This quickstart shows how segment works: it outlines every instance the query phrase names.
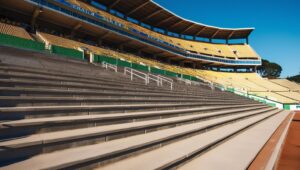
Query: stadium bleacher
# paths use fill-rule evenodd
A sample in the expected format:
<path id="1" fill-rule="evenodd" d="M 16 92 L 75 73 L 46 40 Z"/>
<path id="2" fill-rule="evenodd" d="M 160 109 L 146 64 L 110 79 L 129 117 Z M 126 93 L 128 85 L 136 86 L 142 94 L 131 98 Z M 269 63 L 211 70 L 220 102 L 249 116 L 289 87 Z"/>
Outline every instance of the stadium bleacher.
<path id="1" fill-rule="evenodd" d="M 0 23 L 0 33 L 2 34 L 6 34 L 11 35 L 22 38 L 32 40 L 31 36 L 29 34 L 26 30 L 18 26 L 13 26 L 15 25 L 8 24 L 1 22 Z"/>
<path id="2" fill-rule="evenodd" d="M 190 41 L 168 36 L 152 31 L 148 29 L 135 24 L 129 22 L 112 15 L 112 14 L 105 12 L 94 7 L 79 0 L 69 0 L 69 2 L 82 8 L 98 14 L 108 19 L 109 20 L 116 21 L 121 24 L 124 25 L 124 28 L 128 29 L 132 27 L 152 37 L 153 37 L 157 38 L 184 49 L 190 51 L 195 51 L 199 53 L 226 58 L 231 58 L 236 59 L 234 58 L 242 59 L 246 58 L 251 59 L 258 59 L 260 58 L 250 46 L 246 44 L 242 45 L 235 45 L 219 44 L 215 44 L 202 42 Z M 235 50 L 237 53 L 236 55 L 234 52 Z"/>
<path id="3" fill-rule="evenodd" d="M 230 138 L 234 134 L 244 131 L 246 127 L 254 127 L 261 126 L 270 128 L 268 122 L 272 122 L 272 129 L 263 136 L 267 139 L 270 134 L 288 114 L 288 111 L 284 111 L 226 92 L 211 89 L 204 86 L 191 86 L 183 88 L 187 85 L 176 84 L 173 92 L 165 88 L 152 85 L 146 86 L 139 81 L 132 82 L 122 74 L 104 70 L 100 67 L 88 64 L 52 57 L 48 58 L 30 55 L 24 59 L 23 55 L 27 52 L 20 52 L 21 55 L 0 55 L 0 59 L 5 62 L 0 65 L 1 83 L 1 91 L 0 104 L 1 120 L 5 120 L 0 123 L 1 141 L 0 161 L 4 169 L 41 169 L 62 168 L 75 169 L 84 167 L 89 169 L 93 168 L 108 169 L 120 165 L 124 170 L 139 166 L 140 161 L 135 161 L 145 158 L 155 160 L 159 157 L 160 161 L 144 165 L 150 169 L 171 165 L 179 163 L 182 157 L 194 152 L 202 152 L 206 150 L 197 150 L 203 146 L 212 147 L 220 143 L 225 138 Z M 193 145 L 195 140 L 207 141 Z M 183 148 L 176 154 L 169 152 L 179 150 L 174 148 Z M 255 145 L 257 152 L 263 146 Z M 122 161 L 117 161 L 125 157 L 129 158 Z M 246 163 L 239 166 L 248 167 Z M 128 157 L 132 155 L 137 155 L 137 157 Z M 30 67 L 26 64 L 30 62 Z M 249 131 L 250 135 L 254 135 Z"/>
<path id="4" fill-rule="evenodd" d="M 47 21 L 44 27 L 42 20 L 53 11 L 44 11 L 37 25 L 36 32 L 30 34 L 18 24 L 0 22 L 0 33 L 6 35 L 0 43 L 0 169 L 112 169 L 195 169 L 204 168 L 219 169 L 247 169 L 274 134 L 280 129 L 284 121 L 290 122 L 292 115 L 289 109 L 278 109 L 276 105 L 234 94 L 228 89 L 233 89 L 249 95 L 256 96 L 286 105 L 300 103 L 300 90 L 299 85 L 284 79 L 271 80 L 260 77 L 254 70 L 243 72 L 229 72 L 215 71 L 203 62 L 200 68 L 178 64 L 174 65 L 169 62 L 161 62 L 148 56 L 122 50 L 116 50 L 115 46 L 102 46 L 85 37 L 83 32 L 76 30 L 84 36 L 69 35 L 71 31 L 77 33 L 74 29 L 61 28 L 56 22 L 53 26 Z M 174 47 L 188 51 L 231 60 L 260 60 L 260 56 L 247 44 L 218 44 L 188 40 L 164 35 L 135 24 L 92 6 L 85 1 L 77 0 L 65 0 L 75 5 L 87 15 L 82 9 L 94 12 L 112 22 L 117 22 L 129 31 L 133 28 L 151 37 L 170 44 Z M 124 66 L 115 64 L 116 72 L 105 68 L 106 62 L 100 62 L 102 57 L 146 67 L 139 72 L 148 76 L 151 69 L 155 68 L 171 72 L 174 76 L 162 75 L 173 82 L 173 88 L 152 82 L 147 83 L 143 80 L 126 75 Z M 93 56 L 100 61 L 86 60 L 87 55 Z M 184 76 L 188 76 L 190 81 L 195 83 L 183 83 Z M 45 1 L 31 0 L 41 5 Z M 271 141 L 280 146 L 283 141 Z M 272 152 L 272 158 L 278 157 L 278 153 Z M 0 3 L 21 2 L 12 0 Z M 10 44 L 5 44 L 6 39 L 10 39 Z M 286 131 L 279 135 L 284 138 Z M 43 31 L 42 27 L 52 31 Z M 47 28 L 50 24 L 54 28 Z M 222 69 L 222 64 L 217 64 Z M 42 11 L 42 8 L 35 8 Z M 31 41 L 21 41 L 23 39 Z"/>

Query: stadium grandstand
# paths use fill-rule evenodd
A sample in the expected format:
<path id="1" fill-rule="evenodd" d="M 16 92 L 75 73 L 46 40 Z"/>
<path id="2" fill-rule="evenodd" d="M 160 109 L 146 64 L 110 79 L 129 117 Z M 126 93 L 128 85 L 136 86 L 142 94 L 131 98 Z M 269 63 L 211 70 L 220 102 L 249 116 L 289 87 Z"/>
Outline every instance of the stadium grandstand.
<path id="1" fill-rule="evenodd" d="M 221 28 L 191 21 L 180 17 L 151 0 L 10 0 L 0 2 L 0 149 L 0 169 L 150 169 L 250 169 L 258 166 L 262 169 L 275 169 L 286 136 L 295 111 L 300 109 L 300 85 L 285 79 L 264 79 L 257 73 L 257 69 L 262 63 L 262 59 L 250 45 L 249 38 L 255 28 Z"/>

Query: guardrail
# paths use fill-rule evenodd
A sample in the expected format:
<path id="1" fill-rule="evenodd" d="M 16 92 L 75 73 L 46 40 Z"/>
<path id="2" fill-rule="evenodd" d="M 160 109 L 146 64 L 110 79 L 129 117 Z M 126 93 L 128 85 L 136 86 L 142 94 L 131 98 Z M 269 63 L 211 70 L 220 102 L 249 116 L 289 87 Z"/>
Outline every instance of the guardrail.
<path id="1" fill-rule="evenodd" d="M 129 74 L 132 81 L 134 78 L 135 77 L 141 79 L 145 81 L 145 85 L 147 85 L 152 81 L 156 82 L 157 86 L 162 86 L 167 83 L 170 87 L 171 90 L 173 90 L 173 80 L 159 75 L 150 74 L 150 73 L 147 74 L 131 68 L 125 67 L 124 70 L 124 75 L 128 75 Z"/>
<path id="2" fill-rule="evenodd" d="M 102 62 L 102 67 L 104 67 L 106 69 L 111 69 L 115 71 L 116 72 L 118 72 L 118 67 L 115 65 L 110 64 L 105 62 Z"/>

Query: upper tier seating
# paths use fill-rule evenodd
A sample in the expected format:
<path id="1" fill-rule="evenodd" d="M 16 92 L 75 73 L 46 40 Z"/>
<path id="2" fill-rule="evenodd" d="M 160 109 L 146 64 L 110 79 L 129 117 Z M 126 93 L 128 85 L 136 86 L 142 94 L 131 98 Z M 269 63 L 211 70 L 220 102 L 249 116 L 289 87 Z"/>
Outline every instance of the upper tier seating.
<path id="1" fill-rule="evenodd" d="M 83 43 L 76 41 L 64 38 L 49 34 L 41 32 L 39 32 L 39 35 L 43 37 L 45 39 L 51 44 L 52 44 L 68 48 L 77 49 L 84 47 L 90 50 L 94 53 L 100 55 L 105 55 L 117 58 L 122 58 L 128 61 L 136 63 L 142 63 L 148 65 L 148 66 L 157 67 L 178 73 L 182 74 L 186 74 L 190 73 L 186 69 L 171 65 L 163 64 L 159 62 L 154 60 L 146 59 L 136 56 L 132 54 L 122 53 L 112 50 L 104 48 L 94 46 Z"/>
<path id="2" fill-rule="evenodd" d="M 236 59 L 258 59 L 260 58 L 254 50 L 250 46 L 246 44 L 242 45 L 237 45 L 217 44 L 209 43 L 186 40 L 174 37 L 168 36 L 155 32 L 143 27 L 125 20 L 103 11 L 96 8 L 79 0 L 69 0 L 69 2 L 81 7 L 82 8 L 98 14 L 106 18 L 123 24 L 125 29 L 127 29 L 130 27 L 134 28 L 153 37 L 157 38 L 174 45 L 182 48 L 186 50 L 204 54 L 209 55 L 225 58 Z"/>
<path id="3" fill-rule="evenodd" d="M 30 40 L 32 40 L 32 39 L 28 32 L 24 29 L 20 27 L 4 23 L 0 22 L 0 33 L 5 34 L 11 35 L 22 38 Z"/>

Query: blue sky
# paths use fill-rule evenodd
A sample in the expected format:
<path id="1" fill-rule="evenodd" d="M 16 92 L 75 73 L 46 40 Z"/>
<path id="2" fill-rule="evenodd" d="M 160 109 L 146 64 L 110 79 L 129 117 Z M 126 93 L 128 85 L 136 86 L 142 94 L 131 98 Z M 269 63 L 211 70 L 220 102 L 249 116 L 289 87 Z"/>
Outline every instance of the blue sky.
<path id="1" fill-rule="evenodd" d="M 282 77 L 297 75 L 300 71 L 300 0 L 253 0 L 249 1 L 237 0 L 154 0 L 154 1 L 184 18 L 209 25 L 228 28 L 236 28 L 255 27 L 255 31 L 250 35 L 250 44 L 258 53 L 263 58 L 278 63 L 283 67 Z"/>

